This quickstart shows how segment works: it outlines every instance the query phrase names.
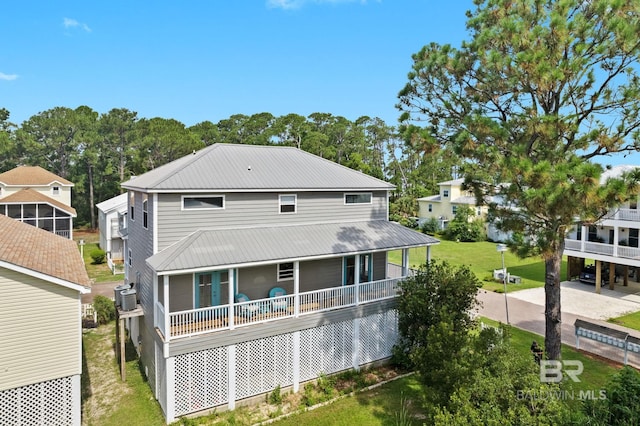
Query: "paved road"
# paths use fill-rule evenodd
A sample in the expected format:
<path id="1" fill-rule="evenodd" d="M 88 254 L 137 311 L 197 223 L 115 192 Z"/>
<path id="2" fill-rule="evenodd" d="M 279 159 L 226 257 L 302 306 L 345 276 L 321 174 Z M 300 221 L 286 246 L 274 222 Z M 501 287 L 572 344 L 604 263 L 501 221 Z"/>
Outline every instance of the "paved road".
<path id="1" fill-rule="evenodd" d="M 82 295 L 82 303 L 84 304 L 93 302 L 93 298 L 97 295 L 101 295 L 106 297 L 113 298 L 114 296 L 114 288 L 119 285 L 123 284 L 123 281 L 121 281 L 98 283 L 94 283 L 91 288 L 91 293 Z"/>
<path id="2" fill-rule="evenodd" d="M 617 292 L 603 289 L 602 294 L 595 294 L 593 287 L 588 286 L 581 288 L 574 283 L 568 282 L 562 284 L 562 342 L 576 348 L 576 340 L 574 324 L 577 318 L 610 328 L 626 332 L 633 336 L 640 338 L 640 331 L 630 329 L 606 322 L 603 317 L 610 318 L 630 312 L 640 311 L 640 297 L 633 293 Z M 507 298 L 510 325 L 544 336 L 545 330 L 544 305 L 544 288 L 538 288 L 510 293 Z M 506 310 L 504 294 L 480 290 L 478 296 L 481 306 L 478 311 L 479 315 L 506 323 Z M 617 362 L 624 362 L 624 351 L 602 343 L 591 341 L 583 337 L 580 341 L 580 349 L 602 356 Z M 640 354 L 628 352 L 628 363 L 636 367 L 640 367 Z M 619 308 L 615 310 L 610 299 L 618 300 Z M 539 343 L 543 343 L 545 338 L 541 337 Z"/>

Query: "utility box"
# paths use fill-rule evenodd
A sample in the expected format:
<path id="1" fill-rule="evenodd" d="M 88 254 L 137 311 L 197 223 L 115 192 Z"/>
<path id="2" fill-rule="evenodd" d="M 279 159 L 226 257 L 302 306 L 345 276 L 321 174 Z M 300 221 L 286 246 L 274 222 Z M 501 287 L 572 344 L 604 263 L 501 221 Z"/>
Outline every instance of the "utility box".
<path id="1" fill-rule="evenodd" d="M 511 283 L 516 284 L 520 284 L 521 282 L 521 278 L 520 276 L 512 275 L 508 275 L 508 282 Z"/>

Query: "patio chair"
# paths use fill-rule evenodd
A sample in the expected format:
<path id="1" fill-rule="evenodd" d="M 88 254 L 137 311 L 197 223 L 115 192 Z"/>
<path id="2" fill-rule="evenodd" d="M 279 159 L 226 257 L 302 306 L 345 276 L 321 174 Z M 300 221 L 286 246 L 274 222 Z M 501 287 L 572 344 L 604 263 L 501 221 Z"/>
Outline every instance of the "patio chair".
<path id="1" fill-rule="evenodd" d="M 260 307 L 258 303 L 253 303 L 251 304 L 247 304 L 239 307 L 241 315 L 249 317 L 254 315 L 260 312 Z M 250 298 L 246 294 L 242 293 L 235 294 L 235 299 L 236 303 L 249 302 Z"/>
<path id="2" fill-rule="evenodd" d="M 279 300 L 275 300 L 271 302 L 272 311 L 285 311 L 288 306 L 287 299 L 281 299 Z M 286 291 L 280 287 L 273 287 L 269 292 L 269 298 L 275 298 L 287 295 L 286 294 Z"/>

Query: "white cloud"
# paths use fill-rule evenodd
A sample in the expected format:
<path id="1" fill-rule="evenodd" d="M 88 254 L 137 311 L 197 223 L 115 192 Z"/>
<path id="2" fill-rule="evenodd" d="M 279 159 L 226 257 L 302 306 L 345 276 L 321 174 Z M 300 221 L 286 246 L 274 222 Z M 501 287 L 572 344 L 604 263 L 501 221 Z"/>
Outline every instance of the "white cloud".
<path id="1" fill-rule="evenodd" d="M 0 80 L 12 81 L 18 78 L 18 75 L 14 74 L 5 74 L 1 72 L 0 73 Z"/>
<path id="2" fill-rule="evenodd" d="M 366 4 L 368 0 L 267 0 L 267 7 L 272 8 L 279 8 L 287 10 L 292 9 L 297 9 L 305 5 L 310 3 L 317 4 L 328 4 L 349 3 L 358 2 L 362 4 Z"/>
<path id="3" fill-rule="evenodd" d="M 63 24 L 65 28 L 80 28 L 87 32 L 91 32 L 91 30 L 87 24 L 78 22 L 77 20 L 65 17 L 63 20 Z"/>

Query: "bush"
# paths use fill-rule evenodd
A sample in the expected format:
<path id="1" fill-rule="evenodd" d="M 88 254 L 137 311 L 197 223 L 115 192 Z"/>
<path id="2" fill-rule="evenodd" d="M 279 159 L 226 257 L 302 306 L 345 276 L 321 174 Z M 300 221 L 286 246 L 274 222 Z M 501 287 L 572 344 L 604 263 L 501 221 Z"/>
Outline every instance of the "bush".
<path id="1" fill-rule="evenodd" d="M 93 264 L 103 264 L 105 261 L 106 256 L 106 252 L 104 250 L 97 248 L 99 249 L 95 249 L 90 252 L 90 256 L 93 260 Z"/>
<path id="2" fill-rule="evenodd" d="M 439 223 L 437 219 L 432 217 L 428 219 L 422 224 L 420 228 L 423 233 L 430 235 L 435 235 L 439 230 Z"/>
<path id="3" fill-rule="evenodd" d="M 93 304 L 94 309 L 96 312 L 98 324 L 106 324 L 115 319 L 116 316 L 115 311 L 115 306 L 114 302 L 110 299 L 106 297 L 101 295 L 97 295 L 94 299 Z"/>

